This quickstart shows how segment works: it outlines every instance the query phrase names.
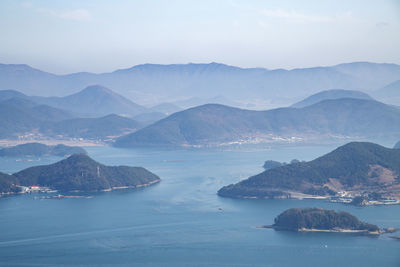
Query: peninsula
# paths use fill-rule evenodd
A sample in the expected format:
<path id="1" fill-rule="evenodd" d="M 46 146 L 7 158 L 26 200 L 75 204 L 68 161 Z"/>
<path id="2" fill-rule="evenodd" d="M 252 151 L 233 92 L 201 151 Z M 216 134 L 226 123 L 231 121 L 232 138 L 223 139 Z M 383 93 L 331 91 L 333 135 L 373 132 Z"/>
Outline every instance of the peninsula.
<path id="1" fill-rule="evenodd" d="M 316 198 L 328 199 L 335 202 L 342 202 L 360 205 L 383 204 L 400 204 L 400 150 L 387 148 L 372 143 L 362 142 L 352 142 L 338 148 L 327 154 L 309 162 L 295 162 L 266 170 L 259 174 L 237 183 L 223 187 L 218 191 L 218 195 L 223 197 L 240 198 Z"/>

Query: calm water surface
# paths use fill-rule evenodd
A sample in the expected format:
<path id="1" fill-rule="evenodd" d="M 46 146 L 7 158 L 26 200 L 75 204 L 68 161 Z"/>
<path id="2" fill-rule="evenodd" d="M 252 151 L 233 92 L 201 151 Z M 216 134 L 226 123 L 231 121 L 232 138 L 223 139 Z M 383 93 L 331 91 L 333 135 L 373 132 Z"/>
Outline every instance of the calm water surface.
<path id="1" fill-rule="evenodd" d="M 330 146 L 284 147 L 266 150 L 230 151 L 206 150 L 125 150 L 106 147 L 87 148 L 91 157 L 105 164 L 143 166 L 163 178 L 161 183 L 145 189 L 121 191 L 93 194 L 94 198 L 74 199 L 42 199 L 40 193 L 0 198 L 0 266 L 202 266 L 400 266 L 400 242 L 384 236 L 376 238 L 340 234 L 283 232 L 266 229 L 256 229 L 257 225 L 270 224 L 280 212 L 293 207 L 318 207 L 349 211 L 363 220 L 383 227 L 392 226 L 400 228 L 400 206 L 358 207 L 313 200 L 236 200 L 217 197 L 216 191 L 221 187 L 261 172 L 263 162 L 268 159 L 288 162 L 292 159 L 309 160 L 332 150 Z M 11 173 L 29 166 L 52 163 L 60 158 L 43 158 L 39 161 L 21 162 L 11 158 L 0 160 L 0 171 Z"/>

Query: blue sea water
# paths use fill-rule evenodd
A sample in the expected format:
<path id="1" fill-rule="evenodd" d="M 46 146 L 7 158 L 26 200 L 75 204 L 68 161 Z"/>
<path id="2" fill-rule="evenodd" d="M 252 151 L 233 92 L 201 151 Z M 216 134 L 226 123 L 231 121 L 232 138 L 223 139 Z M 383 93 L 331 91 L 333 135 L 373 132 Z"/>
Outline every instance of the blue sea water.
<path id="1" fill-rule="evenodd" d="M 87 148 L 91 157 L 107 165 L 119 165 L 142 166 L 162 177 L 162 183 L 138 190 L 126 190 L 92 194 L 93 198 L 67 199 L 43 199 L 44 194 L 20 195 L 0 198 L 0 266 L 202 266 L 383 266 L 400 266 L 400 242 L 385 235 L 374 237 L 326 233 L 297 233 L 255 228 L 259 225 L 271 224 L 277 215 L 288 208 L 297 207 L 317 207 L 348 211 L 365 221 L 384 227 L 400 227 L 400 206 L 375 206 L 362 208 L 318 200 L 237 200 L 218 197 L 216 193 L 219 188 L 261 172 L 264 161 L 270 159 L 287 162 L 294 158 L 302 160 L 310 160 L 332 150 L 331 146 L 304 146 L 300 147 L 283 147 L 255 150 L 204 150 L 196 149 L 168 150 L 142 149 L 126 150 L 107 147 L 93 147 Z M 61 159 L 49 156 L 38 161 L 18 161 L 14 158 L 0 158 L 0 170 L 9 173 L 15 172 L 29 166 L 52 163 Z"/>

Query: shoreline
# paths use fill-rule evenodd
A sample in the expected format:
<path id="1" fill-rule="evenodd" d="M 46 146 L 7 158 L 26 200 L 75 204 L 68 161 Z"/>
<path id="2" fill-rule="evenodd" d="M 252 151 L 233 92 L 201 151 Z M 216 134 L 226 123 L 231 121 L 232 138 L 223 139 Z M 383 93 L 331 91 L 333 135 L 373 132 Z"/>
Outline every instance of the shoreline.
<path id="1" fill-rule="evenodd" d="M 73 140 L 65 139 L 67 140 L 47 139 L 42 139 L 24 140 L 2 139 L 0 139 L 0 147 L 8 147 L 13 146 L 30 143 L 39 143 L 51 146 L 61 144 L 69 146 L 87 147 L 90 146 L 104 146 L 108 145 L 104 142 L 100 141 L 85 140 L 87 139 L 79 140 Z"/>
<path id="2" fill-rule="evenodd" d="M 106 189 L 101 190 L 98 192 L 108 192 L 116 190 L 133 189 L 145 187 L 150 186 L 157 183 L 161 182 L 161 179 L 158 179 L 145 184 L 141 184 L 134 186 L 127 186 L 113 187 Z M 78 191 L 81 192 L 83 191 Z"/>
<path id="3" fill-rule="evenodd" d="M 0 198 L 5 196 L 9 196 L 21 194 L 42 193 L 91 193 L 106 192 L 110 192 L 115 190 L 132 189 L 136 189 L 144 187 L 147 187 L 157 183 L 161 182 L 161 179 L 158 179 L 145 184 L 141 184 L 134 186 L 129 186 L 113 187 L 101 190 L 91 191 L 83 191 L 79 190 L 65 191 L 65 192 L 57 190 L 51 190 L 50 191 L 48 187 L 39 187 L 36 189 L 27 191 L 13 192 L 1 192 L 0 194 Z M 66 196 L 61 194 L 60 194 L 60 196 Z"/>
<path id="4" fill-rule="evenodd" d="M 228 198 L 239 199 L 288 199 L 305 200 L 309 199 L 320 200 L 324 200 L 328 201 L 332 203 L 337 203 L 355 205 L 351 203 L 353 199 L 340 200 L 336 199 L 334 199 L 338 197 L 327 196 L 309 195 L 298 192 L 284 191 L 282 191 L 285 195 L 278 197 L 269 197 L 247 196 L 222 196 L 218 194 L 219 196 Z M 367 200 L 365 204 L 361 205 L 356 205 L 362 207 L 367 206 L 372 206 L 395 205 L 399 205 L 400 203 L 400 199 L 394 198 L 390 202 L 386 202 L 383 200 Z"/>
<path id="5" fill-rule="evenodd" d="M 282 230 L 286 231 L 303 232 L 305 233 L 312 232 L 335 233 L 339 233 L 358 234 L 379 235 L 385 233 L 387 233 L 383 230 L 376 231 L 360 230 L 344 229 L 340 228 L 336 229 L 323 229 L 307 228 L 291 229 L 287 229 L 279 227 L 277 227 L 273 225 L 259 225 L 261 226 L 256 226 L 256 228 L 261 229 L 272 229 L 280 231 Z"/>

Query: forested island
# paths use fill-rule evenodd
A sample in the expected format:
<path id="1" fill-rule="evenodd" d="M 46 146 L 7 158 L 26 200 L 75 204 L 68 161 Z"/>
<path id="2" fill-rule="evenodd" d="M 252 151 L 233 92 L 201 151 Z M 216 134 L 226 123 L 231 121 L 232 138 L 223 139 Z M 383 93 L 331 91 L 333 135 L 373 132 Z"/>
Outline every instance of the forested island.
<path id="1" fill-rule="evenodd" d="M 41 187 L 45 190 L 56 190 L 60 192 L 84 192 L 109 191 L 114 189 L 135 188 L 152 185 L 161 181 L 159 177 L 142 167 L 116 166 L 107 166 L 95 161 L 85 154 L 75 154 L 54 164 L 31 167 L 10 175 L 0 173 L 0 179 L 1 193 L 6 194 L 17 192 L 28 192 L 33 188 L 39 191 Z"/>
<path id="2" fill-rule="evenodd" d="M 33 142 L 35 143 L 28 143 L 10 147 L 7 147 L 0 150 L 0 157 L 13 157 L 36 156 L 45 156 L 49 155 L 62 157 L 67 156 L 74 154 L 87 154 L 86 150 L 81 147 L 71 146 L 67 146 L 62 144 L 51 146 L 39 143 Z"/>
<path id="3" fill-rule="evenodd" d="M 360 221 L 358 218 L 347 212 L 321 209 L 319 208 L 292 208 L 283 212 L 275 218 L 273 226 L 263 226 L 266 228 L 273 228 L 277 230 L 283 230 L 305 232 L 334 232 L 351 233 L 374 234 L 380 234 L 384 232 L 378 226 Z"/>
<path id="4" fill-rule="evenodd" d="M 324 198 L 332 201 L 343 202 L 359 205 L 380 204 L 398 204 L 400 199 L 400 150 L 387 148 L 372 143 L 362 142 L 352 142 L 340 147 L 325 155 L 309 162 L 296 162 L 268 169 L 261 173 L 235 184 L 225 186 L 218 191 L 218 196 L 236 198 Z"/>

